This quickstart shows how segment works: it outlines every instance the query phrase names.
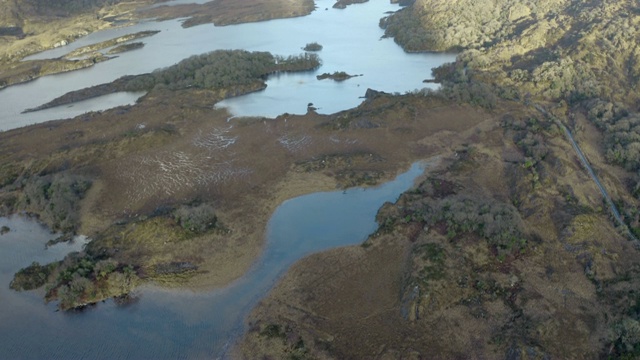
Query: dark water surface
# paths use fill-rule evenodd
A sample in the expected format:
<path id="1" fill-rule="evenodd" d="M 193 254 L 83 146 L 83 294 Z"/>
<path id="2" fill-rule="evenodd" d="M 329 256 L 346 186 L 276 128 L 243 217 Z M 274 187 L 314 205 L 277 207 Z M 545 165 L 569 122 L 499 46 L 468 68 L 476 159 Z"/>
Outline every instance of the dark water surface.
<path id="1" fill-rule="evenodd" d="M 224 356 L 224 352 L 244 329 L 242 320 L 291 264 L 308 254 L 336 247 L 361 243 L 377 226 L 374 219 L 378 208 L 386 201 L 395 201 L 400 194 L 410 188 L 417 177 L 424 172 L 424 164 L 415 163 L 409 170 L 390 182 L 375 188 L 316 193 L 295 198 L 287 201 L 277 208 L 268 225 L 266 246 L 262 255 L 247 274 L 226 288 L 206 293 L 162 289 L 149 286 L 137 291 L 137 301 L 125 306 L 108 301 L 80 312 L 57 313 L 54 304 L 43 305 L 42 293 L 35 291 L 19 293 L 8 289 L 14 272 L 34 261 L 45 263 L 62 258 L 67 252 L 77 250 L 83 245 L 82 239 L 71 245 L 61 244 L 45 250 L 44 243 L 55 236 L 33 221 L 22 217 L 0 218 L 0 226 L 7 225 L 13 230 L 0 238 L 0 359 L 145 359 L 212 358 Z"/>

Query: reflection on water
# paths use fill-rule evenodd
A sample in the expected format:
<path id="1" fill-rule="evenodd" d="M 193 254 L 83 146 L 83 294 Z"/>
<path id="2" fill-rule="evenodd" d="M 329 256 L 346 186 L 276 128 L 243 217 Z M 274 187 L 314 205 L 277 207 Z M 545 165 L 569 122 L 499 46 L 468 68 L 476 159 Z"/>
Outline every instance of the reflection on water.
<path id="1" fill-rule="evenodd" d="M 220 356 L 238 334 L 243 331 L 243 318 L 291 264 L 307 254 L 335 247 L 360 243 L 376 228 L 375 217 L 378 208 L 386 201 L 394 201 L 398 195 L 411 187 L 415 178 L 423 172 L 423 164 L 414 164 L 409 171 L 400 175 L 393 181 L 376 188 L 356 188 L 345 191 L 317 193 L 290 199 L 277 208 L 268 225 L 265 252 L 247 274 L 226 288 L 204 294 L 147 287 L 138 291 L 139 301 L 122 307 L 108 301 L 82 312 L 65 314 L 55 311 L 53 305 L 44 306 L 39 292 L 16 293 L 7 288 L 14 272 L 35 260 L 43 263 L 60 258 L 68 251 L 77 249 L 79 245 L 62 245 L 44 251 L 44 244 L 54 236 L 32 221 L 18 217 L 0 219 L 0 226 L 7 225 L 14 230 L 0 237 L 0 299 L 4 305 L 0 310 L 0 358 L 112 359 L 117 358 L 148 359 L 171 358 L 208 358 Z"/>
<path id="2" fill-rule="evenodd" d="M 64 113 L 65 108 L 45 110 L 39 113 L 20 114 L 24 109 L 36 107 L 70 91 L 112 81 L 122 76 L 145 73 L 174 64 L 187 57 L 219 49 L 243 49 L 251 51 L 265 51 L 284 56 L 299 54 L 307 43 L 317 41 L 325 47 L 319 54 L 324 64 L 318 71 L 269 77 L 267 90 L 224 101 L 221 105 L 228 106 L 234 115 L 274 117 L 283 113 L 305 113 L 309 102 L 314 103 L 320 113 L 330 113 L 357 106 L 368 88 L 389 92 L 404 92 L 436 85 L 421 82 L 431 77 L 431 68 L 454 59 L 452 54 L 407 54 L 390 39 L 381 39 L 383 32 L 377 24 L 387 11 L 399 10 L 398 5 L 390 4 L 388 0 L 374 0 L 342 9 L 333 9 L 334 0 L 316 0 L 317 9 L 309 16 L 219 27 L 208 24 L 183 29 L 179 19 L 161 22 L 145 21 L 128 28 L 111 29 L 91 34 L 69 45 L 35 55 L 29 58 L 50 58 L 62 56 L 73 49 L 128 34 L 146 30 L 159 30 L 158 35 L 136 40 L 146 43 L 143 49 L 122 53 L 117 57 L 83 70 L 43 77 L 32 82 L 0 90 L 0 102 L 4 110 L 0 113 L 0 131 L 47 120 L 75 116 L 75 112 Z M 364 75 L 341 82 L 329 80 L 318 81 L 315 76 L 320 73 L 337 71 Z M 122 98 L 123 103 L 131 102 L 131 98 Z"/>

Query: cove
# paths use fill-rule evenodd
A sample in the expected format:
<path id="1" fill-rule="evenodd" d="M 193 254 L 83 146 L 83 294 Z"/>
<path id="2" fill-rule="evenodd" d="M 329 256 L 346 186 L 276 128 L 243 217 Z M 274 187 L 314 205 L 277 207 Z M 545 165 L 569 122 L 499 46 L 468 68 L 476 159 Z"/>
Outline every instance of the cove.
<path id="1" fill-rule="evenodd" d="M 78 244 L 64 249 L 64 244 L 44 250 L 44 243 L 55 236 L 33 221 L 19 217 L 0 218 L 0 226 L 7 225 L 13 230 L 0 237 L 0 295 L 4 305 L 0 309 L 0 358 L 113 359 L 160 359 L 225 357 L 225 352 L 244 330 L 243 320 L 248 313 L 295 261 L 312 253 L 341 246 L 359 244 L 376 229 L 375 214 L 385 201 L 395 201 L 400 194 L 409 189 L 424 170 L 425 163 L 414 163 L 409 170 L 390 182 L 374 188 L 355 188 L 344 191 L 315 193 L 288 200 L 277 208 L 268 224 L 265 248 L 261 256 L 247 274 L 225 288 L 207 293 L 171 290 L 148 286 L 137 291 L 137 300 L 127 305 L 118 305 L 110 300 L 84 311 L 64 313 L 56 312 L 53 304 L 43 305 L 39 291 L 19 293 L 10 290 L 8 286 L 14 272 L 36 260 L 42 263 L 59 259 L 68 251 L 77 250 Z"/>
<path id="2" fill-rule="evenodd" d="M 48 76 L 0 90 L 0 130 L 7 130 L 49 120 L 73 117 L 85 111 L 95 111 L 134 102 L 141 94 L 120 94 L 108 104 L 99 101 L 79 107 L 52 109 L 22 114 L 25 109 L 36 107 L 68 92 L 112 81 L 122 76 L 146 73 L 172 65 L 187 57 L 220 49 L 242 49 L 250 51 L 265 51 L 284 56 L 301 54 L 306 43 L 317 41 L 325 47 L 318 53 L 324 64 L 316 71 L 269 77 L 266 90 L 221 102 L 218 106 L 228 107 L 232 115 L 275 117 L 286 112 L 300 114 L 306 113 L 308 103 L 313 103 L 320 113 L 327 114 L 355 107 L 360 104 L 368 88 L 388 92 L 404 92 L 427 87 L 435 88 L 437 84 L 425 84 L 421 81 L 430 77 L 432 68 L 455 59 L 454 54 L 407 54 L 390 39 L 382 39 L 383 31 L 377 24 L 386 13 L 401 8 L 396 4 L 390 4 L 388 0 L 371 0 L 367 3 L 351 5 L 344 9 L 333 9 L 334 0 L 316 0 L 317 9 L 308 16 L 218 27 L 210 24 L 181 28 L 182 20 L 158 21 L 146 20 L 129 27 L 110 29 L 93 33 L 66 46 L 33 55 L 29 59 L 40 59 L 60 57 L 77 48 L 139 31 L 158 30 L 159 34 L 138 40 L 146 44 L 143 48 L 123 53 L 119 56 L 86 69 Z M 317 74 L 344 71 L 353 75 L 363 75 L 341 82 L 315 79 Z"/>

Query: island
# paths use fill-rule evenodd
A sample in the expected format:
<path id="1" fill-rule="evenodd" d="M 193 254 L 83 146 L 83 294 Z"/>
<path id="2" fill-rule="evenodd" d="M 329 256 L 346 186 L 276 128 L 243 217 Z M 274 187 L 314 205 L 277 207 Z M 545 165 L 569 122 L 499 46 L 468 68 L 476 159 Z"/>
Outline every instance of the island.
<path id="1" fill-rule="evenodd" d="M 305 45 L 306 46 L 302 49 L 305 51 L 309 51 L 314 52 L 321 51 L 323 48 L 324 47 L 320 44 L 316 42 L 312 42 Z"/>
<path id="2" fill-rule="evenodd" d="M 343 71 L 337 71 L 333 73 L 324 73 L 320 75 L 315 76 L 319 80 L 329 79 L 340 82 L 343 81 L 347 80 L 354 77 L 363 76 L 361 75 L 351 75 Z"/>

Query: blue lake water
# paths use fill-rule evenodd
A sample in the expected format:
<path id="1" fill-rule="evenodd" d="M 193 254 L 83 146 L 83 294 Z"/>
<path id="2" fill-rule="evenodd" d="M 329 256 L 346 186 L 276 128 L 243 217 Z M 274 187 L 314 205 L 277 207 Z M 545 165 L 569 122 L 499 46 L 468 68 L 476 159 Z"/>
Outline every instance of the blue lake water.
<path id="1" fill-rule="evenodd" d="M 386 12 L 399 10 L 399 6 L 383 0 L 375 0 L 341 9 L 332 9 L 333 0 L 316 0 L 317 9 L 309 16 L 219 27 L 207 24 L 185 29 L 181 27 L 182 19 L 159 22 L 145 21 L 130 27 L 111 29 L 91 34 L 69 45 L 34 55 L 30 59 L 59 57 L 79 47 L 144 30 L 160 30 L 157 35 L 137 40 L 146 43 L 144 48 L 124 53 L 113 59 L 82 70 L 44 77 L 28 83 L 14 86 L 0 91 L 0 131 L 54 119 L 73 117 L 88 111 L 104 110 L 120 104 L 132 104 L 141 94 L 121 94 L 68 107 L 21 114 L 26 109 L 36 107 L 70 91 L 112 81 L 122 76 L 145 73 L 172 65 L 189 56 L 219 49 L 243 49 L 251 51 L 266 51 L 283 56 L 300 54 L 306 43 L 317 41 L 325 47 L 318 53 L 324 63 L 318 71 L 272 76 L 267 80 L 267 90 L 223 101 L 217 106 L 226 106 L 234 115 L 274 117 L 283 113 L 305 113 L 309 102 L 319 108 L 318 112 L 328 114 L 357 106 L 362 100 L 367 88 L 390 92 L 405 92 L 437 85 L 425 84 L 421 81 L 431 77 L 431 69 L 455 58 L 453 54 L 407 54 L 390 39 L 381 39 L 383 32 L 377 24 Z M 343 82 L 316 79 L 317 74 L 345 70 L 348 74 L 363 75 Z"/>

